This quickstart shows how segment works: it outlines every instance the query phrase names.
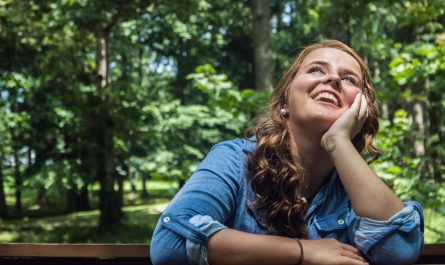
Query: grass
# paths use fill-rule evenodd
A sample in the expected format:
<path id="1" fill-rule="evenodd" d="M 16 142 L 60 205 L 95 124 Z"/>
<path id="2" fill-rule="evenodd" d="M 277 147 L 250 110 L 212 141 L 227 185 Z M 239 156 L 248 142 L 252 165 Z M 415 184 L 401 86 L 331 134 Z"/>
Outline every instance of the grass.
<path id="1" fill-rule="evenodd" d="M 24 201 L 28 203 L 24 211 L 27 217 L 4 220 L 0 220 L 0 243 L 10 243 L 14 242 L 19 243 L 149 243 L 151 237 L 159 216 L 165 208 L 177 189 L 177 184 L 173 182 L 149 181 L 147 186 L 149 195 L 148 199 L 132 195 L 129 191 L 131 187 L 125 187 L 125 195 L 124 199 L 127 205 L 123 207 L 124 217 L 121 224 L 110 230 L 104 232 L 97 229 L 97 224 L 99 217 L 99 210 L 95 210 L 70 213 L 66 213 L 63 198 L 50 198 L 51 204 L 47 207 L 41 209 L 30 203 L 35 194 L 30 190 L 24 197 Z M 91 204 L 92 208 L 97 208 L 98 203 L 95 194 L 96 190 L 94 186 L 92 189 Z"/>
<path id="2" fill-rule="evenodd" d="M 0 243 L 22 242 L 31 243 L 150 243 L 150 239 L 160 214 L 165 208 L 177 189 L 176 182 L 149 181 L 149 198 L 133 197 L 129 191 L 130 187 L 126 187 L 125 201 L 127 205 L 123 207 L 124 217 L 123 222 L 111 231 L 102 232 L 97 230 L 97 223 L 99 216 L 99 211 L 95 210 L 72 213 L 67 213 L 62 211 L 63 199 L 51 205 L 49 209 L 36 209 L 35 205 L 29 204 L 26 210 L 30 217 L 7 220 L 0 220 Z M 445 243 L 445 212 L 443 208 L 439 209 L 424 209 L 425 225 L 425 243 Z M 93 187 L 92 206 L 97 206 L 94 195 L 95 189 Z M 33 197 L 32 191 L 25 197 Z M 28 203 L 33 201 L 27 198 Z M 50 214 L 52 216 L 44 216 Z"/>
<path id="3" fill-rule="evenodd" d="M 123 222 L 111 231 L 101 232 L 96 229 L 99 212 L 98 210 L 74 213 L 58 216 L 34 218 L 25 218 L 21 220 L 11 220 L 1 222 L 0 242 L 5 243 L 13 242 L 42 243 L 148 243 L 160 214 L 168 203 L 168 200 L 164 199 L 150 205 L 128 206 L 123 208 L 125 215 Z"/>

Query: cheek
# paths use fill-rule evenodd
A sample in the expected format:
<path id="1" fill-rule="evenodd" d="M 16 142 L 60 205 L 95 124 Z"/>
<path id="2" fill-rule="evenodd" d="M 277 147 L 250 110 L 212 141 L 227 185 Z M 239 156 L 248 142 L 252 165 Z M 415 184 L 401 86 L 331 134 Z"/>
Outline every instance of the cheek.
<path id="1" fill-rule="evenodd" d="M 344 92 L 345 98 L 345 102 L 348 107 L 351 106 L 354 100 L 356 95 L 362 91 L 358 88 L 351 88 Z"/>
<path id="2" fill-rule="evenodd" d="M 298 102 L 300 104 L 304 103 L 309 94 L 316 86 L 319 82 L 320 81 L 316 78 L 309 78 L 306 76 L 297 76 L 293 81 L 290 88 L 289 93 L 289 101 L 295 102 L 294 103 Z"/>

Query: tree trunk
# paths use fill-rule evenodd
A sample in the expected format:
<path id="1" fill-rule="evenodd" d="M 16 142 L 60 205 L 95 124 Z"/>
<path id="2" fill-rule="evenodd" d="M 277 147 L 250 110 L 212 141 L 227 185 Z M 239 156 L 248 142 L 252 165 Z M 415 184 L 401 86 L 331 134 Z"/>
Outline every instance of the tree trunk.
<path id="1" fill-rule="evenodd" d="M 90 206 L 89 200 L 88 183 L 84 183 L 80 191 L 79 196 L 79 205 L 78 209 L 82 211 L 87 211 L 91 209 Z"/>
<path id="2" fill-rule="evenodd" d="M 132 167 L 130 166 L 128 166 L 127 169 L 127 176 L 130 182 L 130 185 L 131 189 L 129 197 L 129 201 L 132 202 L 136 199 L 136 188 L 134 176 Z"/>
<path id="3" fill-rule="evenodd" d="M 437 140 L 432 143 L 431 144 L 428 149 L 429 156 L 431 157 L 430 170 L 436 183 L 440 183 L 443 181 L 441 176 L 440 167 L 442 163 L 439 148 L 444 148 L 439 144 L 444 142 L 443 136 L 441 132 L 441 107 L 442 95 L 435 90 L 431 88 L 428 80 L 427 79 L 426 87 L 428 91 L 429 112 L 429 137 L 437 137 Z"/>
<path id="4" fill-rule="evenodd" d="M 412 103 L 412 119 L 415 137 L 414 142 L 414 155 L 417 157 L 424 157 L 425 153 L 425 145 L 424 141 L 425 135 L 426 129 L 425 131 L 424 114 L 424 104 L 420 101 L 416 99 Z M 425 173 L 426 167 L 424 162 L 422 161 L 417 169 L 417 171 L 421 174 Z M 418 85 L 415 85 L 412 89 L 413 95 L 417 95 L 420 93 L 420 89 Z"/>
<path id="5" fill-rule="evenodd" d="M 74 186 L 72 181 L 69 181 L 72 183 L 68 184 L 71 186 L 66 190 L 67 210 L 69 212 L 74 212 L 78 210 L 78 198 L 77 189 L 75 185 Z"/>
<path id="6" fill-rule="evenodd" d="M 273 87 L 273 66 L 271 42 L 271 27 L 270 20 L 271 22 L 270 0 L 252 0 L 250 3 L 253 25 L 253 38 L 254 60 L 254 69 L 255 89 L 260 90 L 271 90 Z"/>
<path id="7" fill-rule="evenodd" d="M 387 102 L 382 102 L 382 104 L 380 106 L 381 113 L 381 117 L 384 119 L 390 119 L 389 113 L 390 113 L 389 107 Z M 378 62 L 375 61 L 373 64 L 374 72 L 373 71 L 373 76 L 380 76 L 381 72 Z M 364 40 L 368 40 L 367 39 L 366 33 L 363 37 Z"/>
<path id="8" fill-rule="evenodd" d="M 414 102 L 413 105 L 413 124 L 415 128 L 415 135 L 421 136 L 420 140 L 419 138 L 415 138 L 414 144 L 414 148 L 415 154 L 418 157 L 425 155 L 425 147 L 423 138 L 425 134 L 424 115 L 424 108 L 421 102 Z"/>
<path id="9" fill-rule="evenodd" d="M 38 188 L 38 192 L 35 201 L 35 203 L 41 207 L 47 206 L 49 203 L 49 198 L 48 198 L 46 190 L 44 186 L 42 185 L 41 184 Z"/>
<path id="10" fill-rule="evenodd" d="M 89 194 L 89 186 L 92 182 L 93 176 L 97 176 L 97 165 L 95 159 L 97 158 L 92 157 L 92 153 L 84 145 L 80 154 L 80 158 L 82 162 L 82 172 L 83 172 L 82 176 L 83 184 L 80 191 L 79 196 L 79 210 L 86 211 L 91 209 L 90 205 Z"/>
<path id="11" fill-rule="evenodd" d="M 3 171 L 3 156 L 1 156 L 0 159 L 0 218 L 4 218 L 8 217 L 8 213 L 6 201 L 6 198 L 4 190 Z"/>
<path id="12" fill-rule="evenodd" d="M 96 50 L 98 86 L 101 96 L 100 111 L 98 137 L 98 147 L 99 151 L 98 160 L 98 178 L 100 183 L 99 204 L 100 213 L 99 224 L 99 228 L 104 229 L 112 227 L 119 223 L 121 218 L 121 208 L 119 205 L 119 200 L 118 195 L 114 189 L 114 184 L 113 175 L 114 171 L 113 162 L 113 134 L 114 120 L 113 120 L 109 88 L 109 70 L 108 47 L 109 34 L 111 29 L 111 25 L 98 24 L 96 27 Z"/>
<path id="13" fill-rule="evenodd" d="M 142 184 L 141 198 L 147 198 L 149 196 L 146 186 L 147 175 L 143 173 L 141 176 Z"/>
<path id="14" fill-rule="evenodd" d="M 190 49 L 189 45 L 187 40 L 183 39 L 182 41 L 181 39 L 180 52 L 176 55 L 177 67 L 176 81 L 173 88 L 173 92 L 176 98 L 180 99 L 182 102 L 186 102 L 191 99 L 185 96 L 184 92 L 184 88 L 187 84 L 186 75 L 193 71 L 195 67 L 195 63 L 192 59 L 190 55 L 188 54 Z"/>
<path id="15" fill-rule="evenodd" d="M 13 154 L 14 160 L 14 170 L 15 190 L 15 207 L 16 215 L 18 216 L 22 216 L 23 214 L 23 210 L 21 198 L 22 198 L 22 178 L 20 170 L 20 164 L 18 150 L 14 150 Z"/>
<path id="16" fill-rule="evenodd" d="M 119 204 L 117 205 L 121 208 L 122 208 L 124 204 L 124 176 L 120 174 L 116 171 L 115 170 L 115 174 L 118 187 L 117 193 L 118 201 Z"/>

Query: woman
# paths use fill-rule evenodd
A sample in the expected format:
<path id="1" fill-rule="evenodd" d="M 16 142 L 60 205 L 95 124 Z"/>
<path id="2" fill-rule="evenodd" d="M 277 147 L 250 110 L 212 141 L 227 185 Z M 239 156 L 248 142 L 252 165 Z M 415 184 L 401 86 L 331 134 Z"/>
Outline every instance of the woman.
<path id="1" fill-rule="evenodd" d="M 378 128 L 378 118 L 375 94 L 365 62 L 349 47 L 338 41 L 330 40 L 309 46 L 303 50 L 275 89 L 266 117 L 259 121 L 255 130 L 255 136 L 248 140 L 236 139 L 215 145 L 182 189 L 177 194 L 160 218 L 152 239 L 151 256 L 153 264 L 366 264 L 412 264 L 416 260 L 423 245 L 423 220 L 421 206 L 415 202 L 402 202 L 373 172 L 360 154 L 363 150 L 371 160 L 377 158 L 378 150 L 371 144 Z"/>

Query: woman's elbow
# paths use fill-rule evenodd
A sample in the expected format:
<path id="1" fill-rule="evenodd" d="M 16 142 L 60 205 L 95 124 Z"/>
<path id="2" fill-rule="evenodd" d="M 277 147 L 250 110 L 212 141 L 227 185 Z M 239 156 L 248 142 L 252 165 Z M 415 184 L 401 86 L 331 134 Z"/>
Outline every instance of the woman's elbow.
<path id="1" fill-rule="evenodd" d="M 164 250 L 160 244 L 156 244 L 155 242 L 151 244 L 150 249 L 150 255 L 151 263 L 154 265 L 174 264 L 173 260 L 171 260 L 171 256 Z"/>
<path id="2" fill-rule="evenodd" d="M 185 240 L 174 233 L 166 229 L 162 229 L 156 232 L 155 233 L 151 241 L 150 250 L 150 257 L 152 265 L 178 264 L 189 264 L 185 248 Z"/>
<path id="3" fill-rule="evenodd" d="M 421 250 L 423 246 L 423 238 L 420 231 L 417 229 L 410 233 L 406 233 L 398 231 L 390 237 L 385 238 L 374 247 L 373 247 L 369 253 L 369 260 L 371 264 L 388 264 L 397 265 L 414 264 L 418 258 L 420 254 Z"/>

